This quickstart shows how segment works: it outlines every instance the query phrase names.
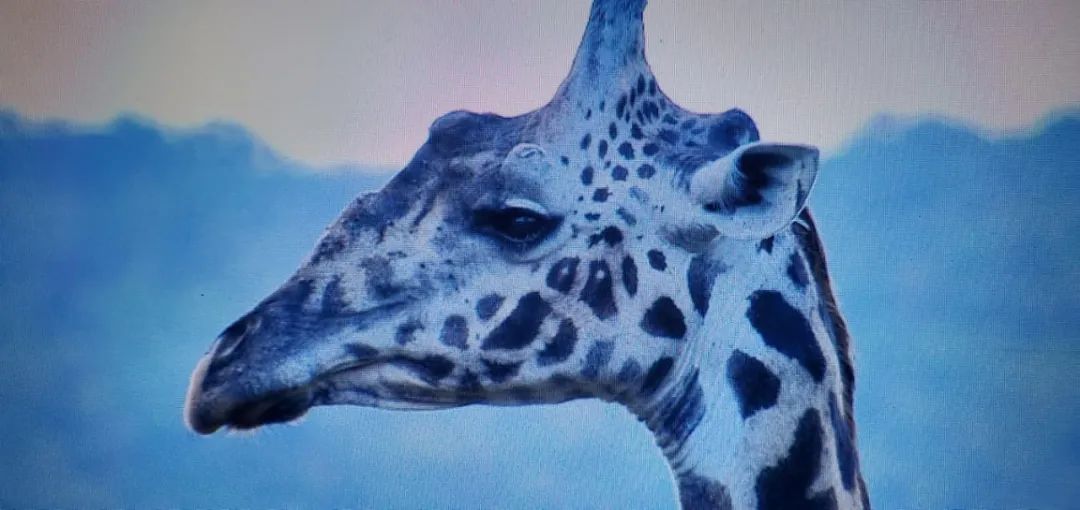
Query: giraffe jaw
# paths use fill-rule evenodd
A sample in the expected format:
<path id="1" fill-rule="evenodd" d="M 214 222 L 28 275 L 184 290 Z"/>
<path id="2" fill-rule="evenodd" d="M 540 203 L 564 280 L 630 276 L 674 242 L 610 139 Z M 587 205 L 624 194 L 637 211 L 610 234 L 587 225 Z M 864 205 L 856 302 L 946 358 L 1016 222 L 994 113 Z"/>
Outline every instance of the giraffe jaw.
<path id="1" fill-rule="evenodd" d="M 344 367 L 329 371 L 315 380 L 311 385 L 314 392 L 311 406 L 349 405 L 399 410 L 439 410 L 471 404 L 479 400 L 480 395 L 471 396 L 457 391 L 440 390 L 434 383 L 418 375 L 413 361 L 402 356 L 390 359 Z"/>
<path id="2" fill-rule="evenodd" d="M 229 398 L 218 391 L 208 395 L 198 392 L 208 360 L 202 360 L 194 373 L 185 404 L 185 417 L 189 428 L 200 434 L 209 435 L 223 427 L 236 430 L 250 430 L 265 425 L 291 422 L 304 416 L 309 409 L 316 406 L 353 405 L 400 410 L 435 410 L 463 406 L 479 401 L 480 395 L 470 396 L 458 393 L 438 391 L 403 366 L 407 361 L 402 358 L 344 364 L 320 374 L 307 383 L 284 389 L 267 392 L 242 400 Z"/>

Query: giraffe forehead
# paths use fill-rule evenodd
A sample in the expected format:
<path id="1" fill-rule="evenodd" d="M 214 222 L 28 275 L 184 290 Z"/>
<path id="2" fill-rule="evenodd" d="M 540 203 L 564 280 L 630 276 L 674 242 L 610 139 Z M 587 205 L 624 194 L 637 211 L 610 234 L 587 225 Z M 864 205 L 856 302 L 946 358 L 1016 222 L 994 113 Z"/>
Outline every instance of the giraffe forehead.
<path id="1" fill-rule="evenodd" d="M 654 176 L 658 168 L 674 172 L 692 172 L 705 163 L 722 156 L 740 145 L 757 140 L 758 132 L 751 118 L 737 108 L 718 114 L 695 114 L 681 109 L 666 97 L 649 73 L 643 73 L 625 82 L 621 89 L 609 89 L 572 101 L 554 101 L 537 110 L 513 118 L 456 110 L 437 119 L 430 128 L 428 141 L 417 154 L 417 159 L 432 160 L 432 156 L 447 158 L 467 156 L 487 152 L 503 157 L 516 146 L 523 143 L 536 144 L 563 166 L 590 161 L 612 172 L 615 179 L 622 180 L 639 170 L 646 177 Z M 639 169 L 640 164 L 650 165 Z"/>

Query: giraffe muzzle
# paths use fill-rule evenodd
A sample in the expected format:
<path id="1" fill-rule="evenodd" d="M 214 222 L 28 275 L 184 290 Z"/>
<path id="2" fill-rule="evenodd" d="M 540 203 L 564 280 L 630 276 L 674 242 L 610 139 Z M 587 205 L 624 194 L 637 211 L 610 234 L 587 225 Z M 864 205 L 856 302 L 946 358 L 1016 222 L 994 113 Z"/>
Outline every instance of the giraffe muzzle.
<path id="1" fill-rule="evenodd" d="M 313 404 L 313 393 L 310 387 L 305 386 L 277 392 L 252 400 L 242 400 L 223 396 L 211 397 L 198 393 L 197 389 L 201 383 L 197 371 L 191 385 L 185 407 L 185 417 L 188 427 L 197 433 L 205 435 L 211 434 L 224 427 L 240 430 L 247 430 L 268 424 L 289 422 L 303 416 Z"/>

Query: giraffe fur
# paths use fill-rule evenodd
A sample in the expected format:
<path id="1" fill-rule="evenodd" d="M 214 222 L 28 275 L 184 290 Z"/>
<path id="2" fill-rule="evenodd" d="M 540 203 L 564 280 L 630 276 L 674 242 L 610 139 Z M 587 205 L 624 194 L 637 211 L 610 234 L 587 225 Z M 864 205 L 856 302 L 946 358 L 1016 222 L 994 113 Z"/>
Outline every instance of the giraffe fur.
<path id="1" fill-rule="evenodd" d="M 222 427 L 245 429 L 294 420 L 316 405 L 353 405 L 394 409 L 439 409 L 475 404 L 500 405 L 552 404 L 580 398 L 599 398 L 624 405 L 652 430 L 673 471 L 683 509 L 869 508 L 859 467 L 852 402 L 854 379 L 846 328 L 830 288 L 823 248 L 806 205 L 817 172 L 816 148 L 761 142 L 754 120 L 739 109 L 704 115 L 683 110 L 664 94 L 644 59 L 643 0 L 594 0 L 584 38 L 568 76 L 548 105 L 514 118 L 455 110 L 434 121 L 415 157 L 381 190 L 360 196 L 344 209 L 294 276 L 221 334 L 192 375 L 185 411 L 186 422 L 198 433 L 211 433 Z"/>

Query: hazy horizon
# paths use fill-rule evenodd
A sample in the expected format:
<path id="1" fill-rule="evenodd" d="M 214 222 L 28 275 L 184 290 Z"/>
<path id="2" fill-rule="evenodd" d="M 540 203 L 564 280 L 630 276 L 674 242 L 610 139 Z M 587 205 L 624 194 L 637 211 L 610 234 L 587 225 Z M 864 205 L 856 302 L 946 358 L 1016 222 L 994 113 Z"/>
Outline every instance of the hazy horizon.
<path id="1" fill-rule="evenodd" d="M 326 0 L 311 5 L 292 2 L 140 2 L 109 0 L 89 2 L 0 0 L 0 28 L 8 42 L 0 47 L 0 104 L 10 105 L 31 118 L 58 117 L 97 123 L 127 111 L 172 125 L 191 126 L 222 118 L 240 122 L 293 159 L 316 165 L 361 164 L 400 167 L 424 140 L 429 123 L 447 110 L 466 109 L 512 115 L 538 108 L 551 97 L 570 65 L 588 14 L 588 2 L 407 0 L 388 4 Z M 756 118 L 764 138 L 814 144 L 831 153 L 878 112 L 912 115 L 939 114 L 999 132 L 1027 125 L 1064 104 L 1080 104 L 1080 36 L 1080 3 L 1069 0 L 907 2 L 756 2 L 748 0 L 651 0 L 645 16 L 647 55 L 662 89 L 681 105 L 695 111 L 721 111 L 738 106 Z"/>

